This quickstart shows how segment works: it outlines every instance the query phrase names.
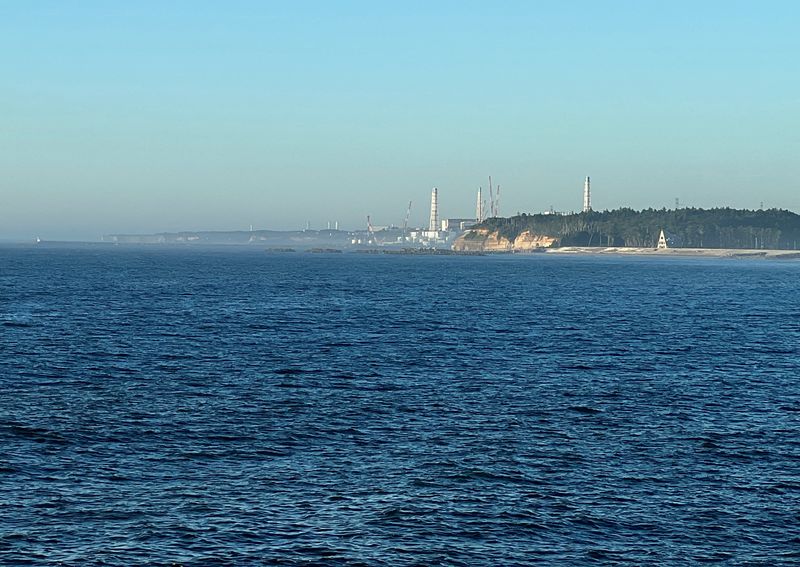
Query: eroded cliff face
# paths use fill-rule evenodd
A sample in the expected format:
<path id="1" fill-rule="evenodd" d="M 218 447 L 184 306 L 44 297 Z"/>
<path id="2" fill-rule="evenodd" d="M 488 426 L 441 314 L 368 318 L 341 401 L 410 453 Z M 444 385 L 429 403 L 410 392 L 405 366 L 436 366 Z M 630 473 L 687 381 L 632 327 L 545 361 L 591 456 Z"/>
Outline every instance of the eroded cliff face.
<path id="1" fill-rule="evenodd" d="M 557 239 L 551 236 L 534 234 L 529 231 L 522 232 L 513 242 L 507 238 L 499 235 L 497 231 L 490 231 L 486 229 L 475 229 L 467 232 L 457 238 L 452 245 L 453 251 L 491 252 L 530 251 L 539 248 L 545 248 L 551 246 Z"/>
<path id="2" fill-rule="evenodd" d="M 541 248 L 548 248 L 556 242 L 557 238 L 548 235 L 534 234 L 529 231 L 524 231 L 514 240 L 513 249 L 519 251 L 526 251 Z"/>
<path id="3" fill-rule="evenodd" d="M 487 229 L 476 229 L 468 231 L 457 238 L 452 245 L 453 251 L 469 251 L 473 252 L 494 251 L 511 251 L 513 247 L 513 243 L 505 237 L 501 237 L 496 231 L 491 232 Z"/>

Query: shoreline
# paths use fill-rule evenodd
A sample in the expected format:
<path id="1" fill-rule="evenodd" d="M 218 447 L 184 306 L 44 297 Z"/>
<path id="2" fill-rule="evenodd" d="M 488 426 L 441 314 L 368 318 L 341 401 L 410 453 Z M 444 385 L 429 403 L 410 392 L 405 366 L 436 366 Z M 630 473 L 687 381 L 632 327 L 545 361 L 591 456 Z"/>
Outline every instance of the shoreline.
<path id="1" fill-rule="evenodd" d="M 693 248 L 671 248 L 661 249 L 646 247 L 572 247 L 550 248 L 540 247 L 524 250 L 481 250 L 459 251 L 446 248 L 407 248 L 385 247 L 358 248 L 282 247 L 264 247 L 260 245 L 232 243 L 220 244 L 198 243 L 117 243 L 90 241 L 53 241 L 34 242 L 0 242 L 0 248 L 71 248 L 124 248 L 206 250 L 212 249 L 257 250 L 270 254 L 285 253 L 324 253 L 372 255 L 455 256 L 535 255 L 567 256 L 571 255 L 580 256 L 589 255 L 593 256 L 644 257 L 762 259 L 794 261 L 800 260 L 800 250 L 773 249 Z"/>
<path id="2" fill-rule="evenodd" d="M 634 256 L 724 258 L 747 259 L 767 259 L 800 260 L 800 251 L 796 250 L 752 249 L 719 249 L 697 248 L 668 248 L 664 249 L 627 247 L 564 247 L 560 248 L 545 249 L 547 254 L 605 255 Z"/>

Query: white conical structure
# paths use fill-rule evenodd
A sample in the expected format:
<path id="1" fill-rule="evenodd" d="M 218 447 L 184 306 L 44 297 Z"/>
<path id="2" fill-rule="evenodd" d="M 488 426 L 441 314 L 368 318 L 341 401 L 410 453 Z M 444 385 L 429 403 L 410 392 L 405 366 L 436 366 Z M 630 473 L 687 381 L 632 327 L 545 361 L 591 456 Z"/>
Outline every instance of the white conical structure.
<path id="1" fill-rule="evenodd" d="M 657 246 L 658 249 L 668 249 L 668 245 L 663 228 L 660 232 L 660 234 Z"/>
<path id="2" fill-rule="evenodd" d="M 585 179 L 584 191 L 583 206 L 583 212 L 585 213 L 591 211 L 591 206 L 590 183 L 590 177 L 587 176 Z"/>
<path id="3" fill-rule="evenodd" d="M 431 199 L 430 219 L 429 226 L 429 231 L 433 232 L 439 230 L 438 221 L 438 190 L 435 186 L 432 190 Z"/>

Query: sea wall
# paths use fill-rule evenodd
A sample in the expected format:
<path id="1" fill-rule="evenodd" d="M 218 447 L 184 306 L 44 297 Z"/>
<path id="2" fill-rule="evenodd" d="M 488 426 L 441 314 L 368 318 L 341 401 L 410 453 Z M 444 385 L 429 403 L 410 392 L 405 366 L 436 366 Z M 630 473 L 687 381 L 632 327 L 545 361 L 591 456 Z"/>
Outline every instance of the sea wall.
<path id="1" fill-rule="evenodd" d="M 536 234 L 529 231 L 524 231 L 512 241 L 505 237 L 500 235 L 499 232 L 481 228 L 468 231 L 457 238 L 452 245 L 453 251 L 484 252 L 503 252 L 530 251 L 549 247 L 556 241 L 555 237 Z"/>

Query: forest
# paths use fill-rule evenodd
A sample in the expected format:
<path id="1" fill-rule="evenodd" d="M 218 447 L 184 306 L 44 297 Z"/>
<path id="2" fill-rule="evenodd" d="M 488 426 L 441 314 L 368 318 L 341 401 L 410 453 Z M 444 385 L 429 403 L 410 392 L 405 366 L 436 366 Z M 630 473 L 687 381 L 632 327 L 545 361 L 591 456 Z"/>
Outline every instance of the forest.
<path id="1" fill-rule="evenodd" d="M 693 208 L 633 210 L 627 207 L 609 211 L 593 211 L 571 214 L 523 214 L 507 218 L 489 218 L 475 228 L 488 228 L 513 241 L 521 232 L 528 231 L 537 234 L 553 236 L 558 239 L 554 246 L 599 246 L 656 247 L 660 232 L 663 228 L 670 247 L 699 248 L 781 249 L 797 249 L 800 242 L 800 215 L 783 209 L 751 210 L 724 208 L 705 209 Z"/>

